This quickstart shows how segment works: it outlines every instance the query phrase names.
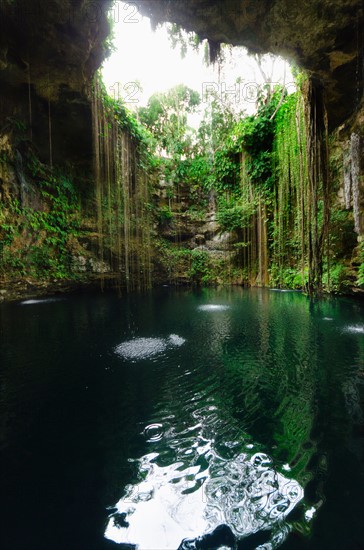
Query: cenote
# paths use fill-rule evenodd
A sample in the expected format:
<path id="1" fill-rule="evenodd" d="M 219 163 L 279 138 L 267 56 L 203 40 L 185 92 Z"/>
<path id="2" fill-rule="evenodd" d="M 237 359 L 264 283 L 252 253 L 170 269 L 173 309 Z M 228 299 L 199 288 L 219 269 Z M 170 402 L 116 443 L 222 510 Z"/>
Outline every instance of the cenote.
<path id="1" fill-rule="evenodd" d="M 364 455 L 364 0 L 253 0 L 51 0 L 0 0 L 0 550 L 278 550 L 364 550 Z"/>
<path id="2" fill-rule="evenodd" d="M 267 289 L 222 289 L 182 290 L 165 287 L 145 294 L 132 293 L 118 299 L 114 294 L 87 294 L 3 304 L 0 310 L 2 344 L 0 390 L 1 446 L 1 548 L 19 550 L 134 548 L 149 550 L 177 550 L 183 539 L 195 539 L 222 524 L 230 527 L 237 548 L 334 549 L 361 549 L 364 538 L 362 507 L 364 487 L 363 460 L 364 305 L 344 297 L 313 300 L 298 292 L 274 292 Z M 182 548 L 200 548 L 195 540 Z"/>

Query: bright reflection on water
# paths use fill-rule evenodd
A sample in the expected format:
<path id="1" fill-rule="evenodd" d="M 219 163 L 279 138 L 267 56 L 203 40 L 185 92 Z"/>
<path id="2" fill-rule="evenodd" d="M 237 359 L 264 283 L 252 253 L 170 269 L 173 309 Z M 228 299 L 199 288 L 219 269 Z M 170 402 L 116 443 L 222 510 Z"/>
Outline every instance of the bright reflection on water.
<path id="1" fill-rule="evenodd" d="M 49 303 L 58 302 L 64 300 L 64 298 L 54 297 L 56 298 L 45 298 L 31 299 L 20 302 L 20 305 L 33 305 Z"/>
<path id="2" fill-rule="evenodd" d="M 363 305 L 347 299 L 310 300 L 301 293 L 235 289 L 193 291 L 165 288 L 143 295 L 132 294 L 118 299 L 115 294 L 72 296 L 42 305 L 0 304 L 0 473 L 1 550 L 110 550 L 118 542 L 120 550 L 138 545 L 138 550 L 177 550 L 183 541 L 211 533 L 217 525 L 228 525 L 237 540 L 237 550 L 272 550 L 283 544 L 284 550 L 360 549 L 364 538 L 364 524 L 361 514 L 364 490 L 364 364 Z M 183 548 L 197 548 L 196 544 L 185 541 Z"/>
<path id="3" fill-rule="evenodd" d="M 164 339 L 160 338 L 137 338 L 123 343 L 115 348 L 115 353 L 126 359 L 135 360 L 145 359 L 154 356 L 163 352 L 170 346 L 175 346 L 179 347 L 185 343 L 184 339 L 177 335 L 171 334 L 169 337 Z"/>
<path id="4" fill-rule="evenodd" d="M 364 325 L 358 325 L 354 326 L 348 326 L 345 328 L 344 329 L 345 332 L 351 333 L 364 334 Z"/>
<path id="5" fill-rule="evenodd" d="M 117 512 L 111 515 L 105 534 L 106 537 L 118 543 L 134 544 L 143 549 L 152 550 L 159 548 L 175 550 L 183 538 L 193 538 L 210 531 L 219 525 L 228 524 L 236 536 L 242 537 L 262 529 L 270 528 L 279 523 L 273 541 L 266 548 L 274 548 L 283 541 L 288 532 L 288 526 L 282 522 L 285 517 L 303 497 L 303 490 L 297 481 L 288 479 L 274 470 L 272 461 L 268 455 L 261 453 L 254 454 L 242 453 L 231 459 L 223 459 L 213 448 L 213 441 L 206 441 L 200 436 L 191 450 L 191 465 L 186 467 L 185 458 L 168 466 L 158 466 L 158 452 L 143 456 L 138 462 L 140 483 L 126 486 L 124 497 L 116 504 Z M 123 517 L 123 526 L 118 522 L 121 513 Z M 230 442 L 232 448 L 239 444 Z"/>
<path id="6" fill-rule="evenodd" d="M 198 310 L 201 311 L 225 311 L 229 309 L 229 306 L 220 304 L 206 304 L 198 307 Z"/>

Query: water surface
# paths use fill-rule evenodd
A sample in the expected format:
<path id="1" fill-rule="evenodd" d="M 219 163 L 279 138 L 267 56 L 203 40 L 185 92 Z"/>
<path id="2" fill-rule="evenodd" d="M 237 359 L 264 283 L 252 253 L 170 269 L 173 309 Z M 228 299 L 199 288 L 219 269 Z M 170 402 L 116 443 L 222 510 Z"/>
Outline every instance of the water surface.
<path id="1" fill-rule="evenodd" d="M 266 538 L 260 549 L 363 549 L 364 439 L 363 421 L 364 367 L 364 306 L 348 299 L 328 299 L 313 302 L 300 293 L 242 289 L 189 291 L 164 288 L 149 294 L 118 298 L 114 295 L 84 295 L 0 306 L 0 386 L 1 514 L 0 548 L 7 550 L 85 550 L 139 546 L 140 550 L 175 550 L 184 538 L 195 538 L 222 524 L 229 525 L 241 549 L 255 532 Z"/>

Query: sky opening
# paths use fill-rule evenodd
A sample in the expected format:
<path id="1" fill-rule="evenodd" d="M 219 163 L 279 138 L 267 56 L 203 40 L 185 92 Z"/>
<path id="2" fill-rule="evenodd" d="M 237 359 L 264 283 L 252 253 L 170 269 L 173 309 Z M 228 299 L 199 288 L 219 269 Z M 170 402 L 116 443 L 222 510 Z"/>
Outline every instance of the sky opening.
<path id="1" fill-rule="evenodd" d="M 104 63 L 102 70 L 103 79 L 109 94 L 116 99 L 122 99 L 130 110 L 146 105 L 150 96 L 157 92 L 164 92 L 179 84 L 184 84 L 198 92 L 202 99 L 201 110 L 211 92 L 216 93 L 222 102 L 226 101 L 238 111 L 251 114 L 255 111 L 258 91 L 264 85 L 264 78 L 261 69 L 272 83 L 285 83 L 289 93 L 296 91 L 289 64 L 280 58 L 269 55 L 263 57 L 260 69 L 254 57 L 248 55 L 246 49 L 241 47 L 225 48 L 224 61 L 219 64 L 207 66 L 204 61 L 204 48 L 202 44 L 196 52 L 191 46 L 187 52 L 186 56 L 182 59 L 179 47 L 173 49 L 168 34 L 167 25 L 160 26 L 153 32 L 150 20 L 140 14 L 136 3 L 115 1 L 110 14 L 113 23 L 114 41 L 114 51 Z"/>

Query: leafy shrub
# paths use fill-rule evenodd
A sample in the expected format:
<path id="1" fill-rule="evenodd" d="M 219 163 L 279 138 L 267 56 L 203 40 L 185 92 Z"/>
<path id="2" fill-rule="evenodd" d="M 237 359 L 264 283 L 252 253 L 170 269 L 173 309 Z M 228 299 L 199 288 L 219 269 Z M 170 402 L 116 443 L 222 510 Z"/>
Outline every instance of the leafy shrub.
<path id="1" fill-rule="evenodd" d="M 168 225 L 171 221 L 173 218 L 173 213 L 168 205 L 164 205 L 160 207 L 160 208 L 157 215 L 158 216 L 158 220 L 161 225 Z"/>
<path id="2" fill-rule="evenodd" d="M 361 242 L 359 246 L 359 261 L 361 262 L 358 269 L 358 277 L 357 282 L 358 286 L 363 287 L 364 287 L 364 242 Z"/>
<path id="3" fill-rule="evenodd" d="M 333 292 L 343 292 L 349 288 L 352 284 L 350 269 L 346 266 L 342 264 L 338 263 L 331 268 L 330 273 L 330 290 Z"/>
<path id="4" fill-rule="evenodd" d="M 212 268 L 209 255 L 207 251 L 199 249 L 192 250 L 191 259 L 192 259 L 191 266 L 189 273 L 189 276 L 194 283 L 199 285 L 210 284 L 214 282 L 214 277 L 212 273 Z"/>
<path id="5" fill-rule="evenodd" d="M 219 200 L 219 209 L 216 217 L 222 231 L 232 231 L 241 229 L 248 226 L 250 222 L 250 219 L 255 209 L 255 204 L 243 202 L 242 200 L 238 203 L 233 200 Z"/>

